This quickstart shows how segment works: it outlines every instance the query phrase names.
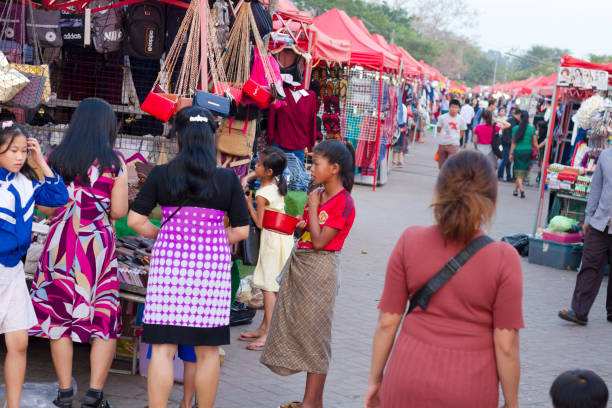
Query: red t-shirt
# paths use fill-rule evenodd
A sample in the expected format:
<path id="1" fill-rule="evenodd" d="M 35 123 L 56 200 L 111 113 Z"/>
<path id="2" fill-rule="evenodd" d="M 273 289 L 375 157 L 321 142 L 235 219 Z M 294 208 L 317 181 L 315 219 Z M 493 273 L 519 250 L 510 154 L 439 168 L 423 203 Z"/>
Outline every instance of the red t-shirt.
<path id="1" fill-rule="evenodd" d="M 480 124 L 474 129 L 474 133 L 478 136 L 478 144 L 489 145 L 493 142 L 493 126 L 484 124 Z M 500 131 L 500 127 L 495 126 L 495 133 L 498 133 Z"/>
<path id="2" fill-rule="evenodd" d="M 323 204 L 319 205 L 318 211 L 319 219 L 319 223 L 322 228 L 326 226 L 339 230 L 337 234 L 332 239 L 323 250 L 328 251 L 340 251 L 342 248 L 355 219 L 355 209 L 353 200 L 350 194 L 347 190 L 343 190 Z M 307 226 L 302 236 L 298 242 L 298 249 L 312 249 L 313 247 L 308 229 L 309 221 L 308 205 L 304 211 L 303 218 Z"/>

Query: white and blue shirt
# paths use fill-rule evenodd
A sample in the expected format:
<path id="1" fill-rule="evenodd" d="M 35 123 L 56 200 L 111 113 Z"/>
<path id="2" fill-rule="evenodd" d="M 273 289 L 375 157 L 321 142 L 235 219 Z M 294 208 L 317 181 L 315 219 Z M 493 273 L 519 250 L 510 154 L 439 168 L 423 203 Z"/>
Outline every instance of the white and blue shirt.
<path id="1" fill-rule="evenodd" d="M 32 223 L 35 204 L 51 207 L 59 207 L 64 205 L 69 201 L 68 191 L 61 177 L 55 173 L 55 178 L 46 177 L 44 182 L 29 179 L 21 173 L 13 173 L 0 167 L 0 265 L 7 267 L 15 267 L 27 252 L 31 242 Z"/>

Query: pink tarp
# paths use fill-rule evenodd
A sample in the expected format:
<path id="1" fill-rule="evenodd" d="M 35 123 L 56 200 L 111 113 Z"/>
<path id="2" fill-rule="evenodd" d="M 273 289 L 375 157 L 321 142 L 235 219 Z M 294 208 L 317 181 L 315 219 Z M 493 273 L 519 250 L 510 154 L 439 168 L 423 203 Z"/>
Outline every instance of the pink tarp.
<path id="1" fill-rule="evenodd" d="M 350 63 L 354 65 L 360 65 L 373 70 L 379 70 L 382 66 L 385 71 L 396 71 L 399 66 L 399 61 L 397 57 L 381 47 L 362 31 L 349 17 L 345 12 L 335 8 L 313 19 L 313 24 L 317 29 L 332 38 L 347 40 L 351 42 L 351 52 Z"/>

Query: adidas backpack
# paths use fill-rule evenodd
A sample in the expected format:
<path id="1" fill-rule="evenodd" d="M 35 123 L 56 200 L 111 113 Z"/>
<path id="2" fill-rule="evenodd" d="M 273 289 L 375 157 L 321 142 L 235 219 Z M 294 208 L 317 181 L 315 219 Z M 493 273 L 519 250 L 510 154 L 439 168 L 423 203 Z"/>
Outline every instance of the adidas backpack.
<path id="1" fill-rule="evenodd" d="M 165 5 L 158 1 L 143 1 L 129 6 L 124 21 L 125 32 L 124 37 L 124 45 L 126 54 L 135 57 L 145 59 L 159 59 L 163 55 L 165 39 Z"/>

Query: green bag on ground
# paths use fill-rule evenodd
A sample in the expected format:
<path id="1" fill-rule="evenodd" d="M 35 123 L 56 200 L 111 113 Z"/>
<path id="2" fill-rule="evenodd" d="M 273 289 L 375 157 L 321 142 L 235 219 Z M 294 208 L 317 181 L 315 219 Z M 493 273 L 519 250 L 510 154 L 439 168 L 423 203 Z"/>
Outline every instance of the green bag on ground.
<path id="1" fill-rule="evenodd" d="M 576 223 L 576 220 L 563 216 L 559 215 L 552 218 L 549 224 L 550 230 L 554 232 L 567 232 L 571 230 L 574 223 Z"/>

